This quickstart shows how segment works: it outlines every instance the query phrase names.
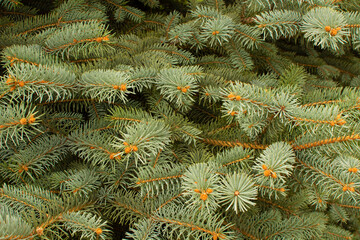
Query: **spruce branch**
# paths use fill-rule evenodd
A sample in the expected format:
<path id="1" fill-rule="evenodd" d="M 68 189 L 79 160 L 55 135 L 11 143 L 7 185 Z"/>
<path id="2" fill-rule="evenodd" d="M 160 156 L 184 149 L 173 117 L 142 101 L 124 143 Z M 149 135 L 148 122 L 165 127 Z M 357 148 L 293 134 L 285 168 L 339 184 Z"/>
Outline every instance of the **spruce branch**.
<path id="1" fill-rule="evenodd" d="M 40 101 L 49 101 L 62 99 L 73 94 L 75 82 L 75 74 L 61 67 L 53 67 L 49 68 L 38 65 L 39 66 L 24 63 L 20 63 L 8 69 L 8 73 L 5 84 L 14 97 L 24 98 L 30 100 L 34 99 Z"/>
<path id="2" fill-rule="evenodd" d="M 223 224 L 224 221 L 216 214 L 211 215 L 205 211 L 197 212 L 199 211 L 188 211 L 181 210 L 173 205 L 170 205 L 165 208 L 163 208 L 158 212 L 151 218 L 163 224 L 163 229 L 169 237 L 178 237 L 182 236 L 186 238 L 191 236 L 196 238 L 213 239 L 234 239 L 234 237 L 229 229 L 230 225 L 228 224 Z"/>
<path id="3" fill-rule="evenodd" d="M 9 142 L 14 144 L 18 144 L 22 141 L 28 139 L 32 136 L 37 132 L 42 131 L 37 128 L 38 123 L 37 119 L 38 115 L 35 107 L 31 108 L 31 106 L 26 106 L 22 103 L 17 105 L 5 107 L 0 106 L 0 109 L 2 113 L 0 116 L 0 142 L 2 146 L 8 147 Z"/>
<path id="4" fill-rule="evenodd" d="M 0 2 L 1 6 L 5 7 L 7 9 L 11 10 L 15 9 L 23 4 L 21 2 L 20 0 L 3 0 Z"/>
<path id="5" fill-rule="evenodd" d="M 0 80 L 0 239 L 109 239 L 119 232 L 109 226 L 129 225 L 127 239 L 349 239 L 357 236 L 360 193 L 359 162 L 360 72 L 358 55 L 360 30 L 359 5 L 356 0 L 339 1 L 311 0 L 256 0 L 236 1 L 228 0 L 178 1 L 138 0 L 80 0 L 52 1 L 48 6 L 39 1 L 0 0 L 1 12 L 5 15 L 0 20 L 3 73 Z"/>
<path id="6" fill-rule="evenodd" d="M 112 143 L 112 146 L 119 150 L 126 161 L 131 157 L 135 158 L 136 163 L 140 162 L 145 163 L 147 158 L 153 155 L 156 155 L 160 149 L 164 149 L 166 145 L 170 142 L 170 133 L 168 128 L 163 122 L 157 121 L 151 121 L 147 123 L 139 123 L 135 125 L 126 127 L 126 131 L 123 135 L 123 138 L 116 138 L 116 142 Z"/>
<path id="7" fill-rule="evenodd" d="M 113 48 L 106 43 L 110 40 L 110 32 L 106 28 L 106 26 L 96 21 L 91 21 L 89 22 L 82 22 L 78 23 L 70 24 L 63 28 L 56 31 L 47 39 L 45 43 L 46 47 L 46 51 L 52 53 L 61 55 L 62 58 L 70 58 L 70 56 L 77 58 L 81 54 L 85 56 L 89 56 L 91 54 L 95 54 L 99 56 L 104 56 L 106 52 L 109 53 L 113 51 Z"/>
<path id="8" fill-rule="evenodd" d="M 298 34 L 300 29 L 299 30 L 299 25 L 301 18 L 300 14 L 294 11 L 286 10 L 273 10 L 275 11 L 264 12 L 260 14 L 262 15 L 257 15 L 255 21 L 258 25 L 257 26 L 261 29 L 263 34 L 264 34 L 264 38 L 269 37 L 273 39 L 278 39 L 281 37 L 289 38 L 294 36 Z"/>
<path id="9" fill-rule="evenodd" d="M 302 23 L 302 29 L 305 33 L 304 37 L 311 41 L 316 45 L 320 45 L 322 49 L 323 48 L 328 48 L 337 51 L 341 50 L 343 44 L 347 43 L 348 39 L 349 33 L 348 29 L 343 27 L 346 25 L 346 20 L 344 16 L 339 12 L 331 8 L 314 8 L 307 13 L 303 18 Z"/>
<path id="10" fill-rule="evenodd" d="M 223 205 L 227 206 L 226 210 L 231 208 L 237 213 L 238 211 L 243 212 L 247 210 L 250 206 L 254 206 L 255 204 L 254 200 L 256 200 L 257 189 L 251 179 L 247 174 L 243 174 L 233 173 L 235 174 L 227 175 L 223 180 L 220 192 L 222 196 L 221 195 L 220 199 Z"/>

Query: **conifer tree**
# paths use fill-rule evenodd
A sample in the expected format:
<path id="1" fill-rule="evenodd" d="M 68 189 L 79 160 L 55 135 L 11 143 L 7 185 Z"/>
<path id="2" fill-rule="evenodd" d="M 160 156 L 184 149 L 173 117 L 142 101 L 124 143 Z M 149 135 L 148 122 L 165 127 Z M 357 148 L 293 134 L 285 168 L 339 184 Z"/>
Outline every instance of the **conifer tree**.
<path id="1" fill-rule="evenodd" d="M 0 43 L 2 63 L 0 82 L 0 239 L 115 239 L 120 233 L 111 227 L 118 224 L 129 225 L 125 239 L 225 239 L 360 239 L 360 59 L 360 4 L 358 0 L 252 0 L 236 1 L 214 0 L 163 1 L 159 0 L 60 0 L 44 1 L 0 0 Z"/>

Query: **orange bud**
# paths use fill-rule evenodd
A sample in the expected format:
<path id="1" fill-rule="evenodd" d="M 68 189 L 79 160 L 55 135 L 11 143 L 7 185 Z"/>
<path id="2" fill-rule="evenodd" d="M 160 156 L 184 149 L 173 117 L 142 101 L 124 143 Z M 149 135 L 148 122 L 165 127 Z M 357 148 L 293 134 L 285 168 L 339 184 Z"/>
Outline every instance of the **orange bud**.
<path id="1" fill-rule="evenodd" d="M 275 172 L 272 172 L 271 175 L 272 178 L 277 178 L 277 176 Z"/>
<path id="2" fill-rule="evenodd" d="M 229 99 L 235 98 L 235 95 L 231 93 L 227 96 Z"/>
<path id="3" fill-rule="evenodd" d="M 119 90 L 119 86 L 115 85 L 113 85 L 113 88 L 117 90 L 118 88 Z"/>
<path id="4" fill-rule="evenodd" d="M 322 203 L 322 200 L 320 199 L 317 201 L 320 203 Z"/>
<path id="5" fill-rule="evenodd" d="M 337 27 L 336 30 L 339 31 L 341 30 L 341 27 Z"/>
<path id="6" fill-rule="evenodd" d="M 127 142 L 122 143 L 126 146 L 129 145 Z"/>
<path id="7" fill-rule="evenodd" d="M 282 192 L 285 192 L 285 189 L 284 188 L 280 188 L 281 193 Z"/>
<path id="8" fill-rule="evenodd" d="M 181 87 L 179 86 L 177 86 L 177 90 L 181 90 Z"/>
<path id="9" fill-rule="evenodd" d="M 126 84 L 121 84 L 120 89 L 122 91 L 126 91 L 127 87 L 126 88 Z"/>
<path id="10" fill-rule="evenodd" d="M 109 157 L 110 159 L 114 159 L 114 158 L 116 154 L 115 153 L 111 153 Z"/>
<path id="11" fill-rule="evenodd" d="M 330 34 L 332 36 L 338 35 L 337 34 L 338 31 L 335 29 L 331 29 Z"/>
<path id="12" fill-rule="evenodd" d="M 100 235 L 102 233 L 102 229 L 101 228 L 97 228 L 95 231 L 97 235 Z"/>
<path id="13" fill-rule="evenodd" d="M 240 193 L 237 189 L 234 193 L 235 196 L 238 196 Z"/>
<path id="14" fill-rule="evenodd" d="M 213 190 L 211 189 L 206 189 L 206 193 L 209 194 L 213 192 Z"/>
<path id="15" fill-rule="evenodd" d="M 90 149 L 95 149 L 95 147 L 91 146 Z"/>
<path id="16" fill-rule="evenodd" d="M 269 170 L 265 170 L 264 173 L 265 176 L 267 177 L 271 175 L 271 171 Z"/>
<path id="17" fill-rule="evenodd" d="M 134 151 L 138 151 L 138 147 L 136 146 L 132 146 L 132 150 Z"/>
<path id="18" fill-rule="evenodd" d="M 207 96 L 211 95 L 207 92 L 204 94 Z"/>
<path id="19" fill-rule="evenodd" d="M 31 124 L 35 122 L 36 120 L 34 116 L 35 115 L 31 115 L 28 121 L 29 124 Z"/>
<path id="20" fill-rule="evenodd" d="M 236 99 L 238 101 L 242 100 L 241 99 L 241 96 L 238 96 L 237 94 Z"/>
<path id="21" fill-rule="evenodd" d="M 185 89 L 189 89 L 191 87 L 189 86 L 185 86 Z"/>
<path id="22" fill-rule="evenodd" d="M 262 169 L 267 170 L 267 167 L 264 163 L 262 166 Z"/>
<path id="23" fill-rule="evenodd" d="M 329 26 L 325 26 L 325 28 L 326 32 L 330 32 L 331 31 L 331 27 Z"/>
<path id="24" fill-rule="evenodd" d="M 354 187 L 349 187 L 349 191 L 354 192 L 355 192 L 355 191 Z"/>
<path id="25" fill-rule="evenodd" d="M 356 173 L 358 170 L 355 166 L 352 170 L 353 173 Z"/>
<path id="26" fill-rule="evenodd" d="M 18 85 L 21 87 L 22 87 L 26 84 L 22 81 L 21 81 L 17 83 L 19 84 Z"/>
<path id="27" fill-rule="evenodd" d="M 10 91 L 13 91 L 17 88 L 14 86 L 10 88 Z"/>
<path id="28" fill-rule="evenodd" d="M 9 76 L 6 82 L 6 84 L 10 85 L 13 81 L 13 78 L 10 76 Z"/>
<path id="29" fill-rule="evenodd" d="M 110 39 L 108 38 L 110 37 L 107 36 L 103 37 L 103 39 L 104 41 L 108 41 Z"/>
<path id="30" fill-rule="evenodd" d="M 184 94 L 185 92 L 186 94 L 187 90 L 186 88 L 182 88 L 181 90 Z"/>
<path id="31" fill-rule="evenodd" d="M 337 125 L 343 125 L 347 122 L 345 120 L 341 119 L 337 122 Z"/>
<path id="32" fill-rule="evenodd" d="M 22 168 L 24 171 L 28 171 L 28 167 L 25 165 L 23 165 Z"/>
<path id="33" fill-rule="evenodd" d="M 194 189 L 194 192 L 199 193 L 200 193 L 200 190 L 198 189 Z"/>
<path id="34" fill-rule="evenodd" d="M 132 148 L 130 147 L 126 147 L 124 151 L 126 152 L 124 153 L 128 153 L 127 154 L 131 152 Z"/>
<path id="35" fill-rule="evenodd" d="M 217 33 L 217 31 L 213 31 L 212 34 L 212 35 L 216 35 Z"/>
<path id="36" fill-rule="evenodd" d="M 344 192 L 348 190 L 348 186 L 346 185 L 345 185 L 342 190 L 344 191 Z"/>
<path id="37" fill-rule="evenodd" d="M 230 112 L 230 115 L 233 116 L 237 114 L 235 111 Z"/>
<path id="38" fill-rule="evenodd" d="M 206 193 L 201 193 L 200 198 L 200 199 L 204 201 L 207 200 L 208 196 Z"/>
<path id="39" fill-rule="evenodd" d="M 36 230 L 36 232 L 40 237 L 43 233 L 44 229 L 41 227 L 37 227 Z"/>
<path id="40" fill-rule="evenodd" d="M 26 118 L 22 118 L 20 121 L 20 124 L 24 125 L 27 124 L 27 119 Z"/>

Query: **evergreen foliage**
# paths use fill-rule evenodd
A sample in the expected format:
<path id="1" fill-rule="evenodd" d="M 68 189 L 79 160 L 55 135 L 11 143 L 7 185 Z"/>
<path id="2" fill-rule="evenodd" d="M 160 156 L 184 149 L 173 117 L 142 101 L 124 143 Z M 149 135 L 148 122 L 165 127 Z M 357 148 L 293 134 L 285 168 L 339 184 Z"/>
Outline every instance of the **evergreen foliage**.
<path id="1" fill-rule="evenodd" d="M 125 239 L 270 239 L 360 239 L 360 59 L 360 5 L 358 0 L 252 0 L 240 1 L 206 0 L 171 1 L 151 0 L 128 1 L 122 0 L 53 0 L 46 4 L 17 0 L 0 0 L 0 42 L 2 65 L 0 81 L 0 239 L 114 239 L 121 234 L 111 227 L 120 224 L 131 226 L 123 234 Z"/>

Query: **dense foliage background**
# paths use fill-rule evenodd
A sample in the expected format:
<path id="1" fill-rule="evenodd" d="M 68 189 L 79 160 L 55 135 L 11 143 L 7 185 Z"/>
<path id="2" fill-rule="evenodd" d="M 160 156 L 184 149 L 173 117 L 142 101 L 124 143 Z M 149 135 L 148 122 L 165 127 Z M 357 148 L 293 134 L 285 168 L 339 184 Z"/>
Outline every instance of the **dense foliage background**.
<path id="1" fill-rule="evenodd" d="M 360 109 L 360 4 L 358 0 L 243 0 L 191 0 L 187 1 L 133 0 L 56 0 L 50 1 L 0 0 L 0 45 L 2 57 L 0 85 L 0 239 L 262 239 L 360 239 L 360 127 L 359 123 Z"/>

